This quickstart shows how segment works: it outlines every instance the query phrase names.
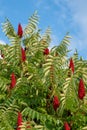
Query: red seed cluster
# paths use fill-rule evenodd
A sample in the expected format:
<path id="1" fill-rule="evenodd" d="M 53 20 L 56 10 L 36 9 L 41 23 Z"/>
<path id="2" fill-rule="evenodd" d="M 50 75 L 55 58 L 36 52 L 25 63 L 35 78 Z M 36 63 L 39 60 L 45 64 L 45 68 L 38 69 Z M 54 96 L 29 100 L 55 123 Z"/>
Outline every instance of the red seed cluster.
<path id="1" fill-rule="evenodd" d="M 49 49 L 48 48 L 44 49 L 44 53 L 43 51 L 44 55 L 48 55 L 49 53 Z"/>
<path id="2" fill-rule="evenodd" d="M 18 27 L 18 33 L 17 33 L 20 38 L 22 38 L 23 32 L 21 24 L 19 24 Z"/>
<path id="3" fill-rule="evenodd" d="M 83 79 L 80 79 L 79 83 L 78 94 L 79 99 L 83 100 L 82 99 L 84 98 L 85 94 L 85 88 L 84 84 Z"/>
<path id="4" fill-rule="evenodd" d="M 60 102 L 57 96 L 54 96 L 53 101 L 53 107 L 55 111 L 56 111 L 60 104 Z"/>
<path id="5" fill-rule="evenodd" d="M 68 123 L 66 122 L 64 122 L 64 129 L 66 130 L 70 130 L 70 127 Z"/>
<path id="6" fill-rule="evenodd" d="M 20 126 L 22 125 L 22 115 L 19 111 L 18 113 L 17 124 L 17 130 L 21 130 Z"/>
<path id="7" fill-rule="evenodd" d="M 70 60 L 69 67 L 71 70 L 73 74 L 74 72 L 74 63 L 72 58 Z"/>
<path id="8" fill-rule="evenodd" d="M 16 83 L 16 78 L 14 72 L 13 74 L 12 72 L 11 77 L 10 89 L 13 89 L 15 87 Z"/>
<path id="9" fill-rule="evenodd" d="M 25 62 L 26 58 L 26 54 L 25 50 L 21 47 L 21 53 L 22 57 L 20 58 L 22 58 L 22 62 Z"/>

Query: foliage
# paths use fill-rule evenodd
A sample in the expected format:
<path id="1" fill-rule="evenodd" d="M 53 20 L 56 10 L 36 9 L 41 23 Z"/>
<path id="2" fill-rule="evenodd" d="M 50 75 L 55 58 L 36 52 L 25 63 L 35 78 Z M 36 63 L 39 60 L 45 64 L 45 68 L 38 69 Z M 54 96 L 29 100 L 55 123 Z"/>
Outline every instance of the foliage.
<path id="1" fill-rule="evenodd" d="M 39 28 L 38 30 L 38 24 L 39 18 L 36 11 L 29 19 L 28 23 L 23 32 L 23 37 L 19 37 L 8 19 L 7 18 L 3 24 L 3 31 L 10 41 L 10 45 L 0 45 L 0 49 L 4 56 L 0 61 L 0 105 L 0 130 L 13 130 L 17 129 L 17 113 L 21 111 L 23 122 L 21 126 L 21 130 L 26 130 L 30 129 L 35 130 L 64 130 L 64 122 L 68 122 L 69 125 L 72 130 L 87 130 L 87 116 L 86 118 L 87 112 L 87 96 L 86 92 L 87 86 L 87 61 L 79 57 L 77 51 L 72 55 L 72 59 L 74 63 L 74 72 L 72 73 L 71 67 L 69 68 L 70 57 L 68 57 L 68 52 L 69 52 L 68 48 L 70 41 L 71 36 L 67 33 L 64 37 L 60 44 L 51 48 L 49 52 L 44 53 L 44 49 L 48 49 L 51 41 L 51 31 L 49 27 L 42 36 Z M 78 94 L 78 90 L 79 82 L 82 77 L 85 87 L 85 95 L 83 99 L 79 99 Z M 11 73 L 14 73 L 16 78 L 16 85 L 13 85 L 13 88 L 10 87 L 11 82 L 15 82 L 11 78 Z M 21 48 L 25 48 L 24 49 L 26 56 L 26 60 L 22 62 Z M 57 104 L 56 109 L 54 109 L 53 102 Z M 27 122 L 29 122 L 30 127 L 27 127 Z M 54 97 L 59 97 L 54 100 Z M 59 104 L 58 102 L 59 99 Z"/>

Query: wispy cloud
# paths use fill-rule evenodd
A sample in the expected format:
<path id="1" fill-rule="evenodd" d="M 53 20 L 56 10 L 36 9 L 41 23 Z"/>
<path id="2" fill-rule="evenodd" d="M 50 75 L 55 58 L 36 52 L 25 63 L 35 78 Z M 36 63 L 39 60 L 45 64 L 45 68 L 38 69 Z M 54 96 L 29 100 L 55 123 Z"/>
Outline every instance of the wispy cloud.
<path id="1" fill-rule="evenodd" d="M 14 15 L 16 19 L 15 19 L 14 24 L 14 26 L 18 19 L 22 17 L 23 18 L 23 14 L 27 17 L 28 16 L 27 12 L 33 12 L 33 10 L 38 10 L 38 14 L 40 15 L 40 20 L 42 20 L 40 23 L 41 28 L 42 30 L 46 28 L 49 25 L 52 29 L 52 33 L 53 31 L 51 46 L 56 45 L 58 45 L 67 31 L 69 31 L 72 38 L 70 47 L 74 52 L 75 48 L 79 51 L 80 55 L 84 53 L 84 55 L 86 55 L 87 49 L 86 50 L 87 40 L 87 6 L 87 0 L 49 0 L 37 0 L 29 1 L 27 0 L 27 4 L 28 2 L 31 3 L 26 5 L 33 5 L 33 8 L 31 7 L 25 9 L 26 13 L 24 14 L 24 6 L 23 7 L 23 9 L 21 5 L 19 8 L 18 4 L 15 6 L 13 6 L 13 2 L 12 1 L 9 5 L 8 2 L 4 2 L 4 0 L 0 0 L 0 8 L 1 6 L 0 12 L 0 16 L 4 16 L 4 15 L 8 16 L 13 19 L 14 19 L 13 15 L 14 13 L 14 7 L 17 12 L 16 15 Z M 17 15 L 19 11 L 20 12 L 22 13 L 19 15 Z M 25 27 L 25 24 L 22 24 L 23 28 Z M 2 17 L 0 17 L 0 20 L 3 20 Z M 22 1 L 21 4 L 24 5 L 24 1 L 23 3 Z M 23 20 L 23 23 L 25 23 L 24 19 L 21 19 Z M 1 37 L 3 37 L 3 35 L 0 34 Z M 10 10 L 13 9 L 12 11 Z"/>
<path id="2" fill-rule="evenodd" d="M 60 15 L 58 20 L 60 20 L 59 25 L 62 21 L 62 25 L 66 26 L 65 25 L 64 21 L 65 22 L 69 23 L 68 24 L 65 28 L 68 28 L 68 26 L 71 32 L 72 37 L 70 49 L 71 47 L 73 51 L 76 49 L 79 51 L 80 55 L 84 52 L 84 55 L 86 55 L 87 49 L 86 50 L 87 42 L 87 0 L 72 0 L 74 1 L 66 0 L 62 0 L 64 1 L 58 0 L 54 0 L 55 5 L 59 8 L 61 9 L 57 11 L 56 14 L 57 15 L 59 15 L 60 11 L 61 13 L 61 17 Z"/>
<path id="3" fill-rule="evenodd" d="M 0 39 L 0 44 L 6 45 L 5 41 L 1 40 Z"/>
<path id="4" fill-rule="evenodd" d="M 86 14 L 87 10 L 87 1 L 85 0 L 84 1 L 80 0 L 72 0 L 74 1 L 67 2 L 68 6 L 70 9 L 72 13 L 73 21 L 74 22 L 79 25 L 79 26 L 84 32 L 87 31 L 87 12 Z M 65 0 L 68 1 L 70 0 Z"/>
<path id="5" fill-rule="evenodd" d="M 69 7 L 72 13 L 72 16 L 73 24 L 77 26 L 78 26 L 79 30 L 76 34 L 78 35 L 74 35 L 73 33 L 73 39 L 75 39 L 71 41 L 75 43 L 72 43 L 73 48 L 77 48 L 80 54 L 84 52 L 84 55 L 86 55 L 87 49 L 86 51 L 87 41 L 87 12 L 86 14 L 87 10 L 87 0 L 81 1 L 83 0 L 74 0 L 72 1 L 66 0 L 68 5 L 68 9 Z"/>

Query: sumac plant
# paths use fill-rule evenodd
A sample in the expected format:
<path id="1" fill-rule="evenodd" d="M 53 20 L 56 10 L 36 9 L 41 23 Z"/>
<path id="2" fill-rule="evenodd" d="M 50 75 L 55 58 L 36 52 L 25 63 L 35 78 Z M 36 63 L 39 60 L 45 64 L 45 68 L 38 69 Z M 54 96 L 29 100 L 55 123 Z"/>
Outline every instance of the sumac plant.
<path id="1" fill-rule="evenodd" d="M 43 35 L 38 27 L 39 18 L 36 12 L 29 18 L 27 26 L 24 29 L 21 23 L 17 25 L 18 29 L 19 30 L 15 30 L 12 25 L 8 19 L 5 20 L 2 26 L 3 30 L 9 41 L 9 44 L 3 45 L 0 44 L 0 49 L 3 55 L 3 56 L 0 60 L 0 130 L 87 130 L 87 61 L 82 58 L 78 56 L 78 52 L 77 51 L 71 56 L 68 55 L 70 40 L 71 36 L 67 33 L 58 45 L 53 47 L 50 50 L 51 36 L 51 28 L 47 28 Z"/>

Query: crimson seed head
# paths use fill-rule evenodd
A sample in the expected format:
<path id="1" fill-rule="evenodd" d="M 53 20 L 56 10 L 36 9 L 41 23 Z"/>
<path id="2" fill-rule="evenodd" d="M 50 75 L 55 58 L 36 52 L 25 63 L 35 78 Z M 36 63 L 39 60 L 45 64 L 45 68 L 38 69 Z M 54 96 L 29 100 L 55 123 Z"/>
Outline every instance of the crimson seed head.
<path id="1" fill-rule="evenodd" d="M 22 37 L 23 33 L 22 27 L 20 23 L 18 26 L 18 33 L 17 33 L 20 38 Z"/>
<path id="2" fill-rule="evenodd" d="M 45 54 L 43 55 L 48 55 L 49 53 L 49 49 L 47 48 L 45 48 L 43 53 Z"/>
<path id="3" fill-rule="evenodd" d="M 57 96 L 54 96 L 53 101 L 53 107 L 55 111 L 56 111 L 60 104 L 60 102 Z"/>
<path id="4" fill-rule="evenodd" d="M 85 94 L 85 88 L 84 84 L 83 79 L 80 79 L 79 83 L 78 94 L 79 99 L 83 100 L 82 99 L 84 98 Z"/>
<path id="5" fill-rule="evenodd" d="M 14 72 L 13 74 L 12 72 L 11 77 L 10 89 L 14 88 L 16 84 L 16 78 Z"/>
<path id="6" fill-rule="evenodd" d="M 19 111 L 18 113 L 17 124 L 17 130 L 21 130 L 20 126 L 22 125 L 22 115 Z"/>
<path id="7" fill-rule="evenodd" d="M 20 58 L 22 58 L 22 62 L 25 62 L 26 58 L 26 54 L 25 50 L 21 47 L 21 53 L 22 57 Z"/>
<path id="8" fill-rule="evenodd" d="M 66 130 L 70 130 L 70 127 L 68 123 L 66 122 L 64 122 L 64 129 Z"/>
<path id="9" fill-rule="evenodd" d="M 72 57 L 70 60 L 69 67 L 72 71 L 73 74 L 74 72 L 74 63 Z"/>

